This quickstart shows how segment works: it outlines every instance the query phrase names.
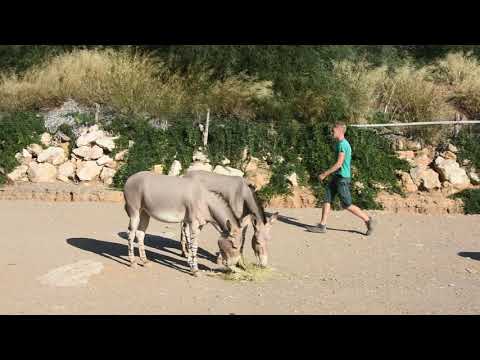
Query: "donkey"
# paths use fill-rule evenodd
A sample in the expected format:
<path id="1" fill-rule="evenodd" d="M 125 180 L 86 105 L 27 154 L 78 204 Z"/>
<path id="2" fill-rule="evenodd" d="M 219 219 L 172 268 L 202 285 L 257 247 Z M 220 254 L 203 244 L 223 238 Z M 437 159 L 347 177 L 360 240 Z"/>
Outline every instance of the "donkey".
<path id="1" fill-rule="evenodd" d="M 139 172 L 128 179 L 124 187 L 125 209 L 130 219 L 129 228 L 129 237 L 128 254 L 131 267 L 137 266 L 134 254 L 134 241 L 136 236 L 139 244 L 140 258 L 145 267 L 148 263 L 144 246 L 144 237 L 151 217 L 159 221 L 169 223 L 178 223 L 182 222 L 189 225 L 190 231 L 190 236 L 186 236 L 189 248 L 188 261 L 192 274 L 198 276 L 197 252 L 198 246 L 198 235 L 206 223 L 215 223 L 222 232 L 218 242 L 225 264 L 230 270 L 235 271 L 234 267 L 241 261 L 239 250 L 242 235 L 241 226 L 228 203 L 218 195 L 209 191 L 200 183 L 192 179 L 167 176 L 154 174 L 150 172 Z"/>
<path id="2" fill-rule="evenodd" d="M 252 238 L 252 247 L 256 256 L 260 266 L 266 267 L 268 263 L 267 243 L 271 240 L 271 235 L 270 231 L 273 223 L 278 219 L 278 212 L 267 218 L 262 207 L 258 203 L 254 191 L 242 177 L 221 175 L 203 171 L 190 171 L 185 174 L 183 178 L 193 179 L 202 184 L 210 191 L 218 193 L 223 196 L 233 210 L 235 216 L 240 222 L 242 226 L 242 240 L 240 250 L 241 257 L 243 265 L 243 254 L 246 232 L 248 228 L 248 219 L 251 218 L 254 229 L 254 234 Z M 183 256 L 187 258 L 186 243 L 185 245 L 186 224 L 182 224 L 182 233 L 181 240 Z M 221 261 L 221 251 L 217 262 Z"/>

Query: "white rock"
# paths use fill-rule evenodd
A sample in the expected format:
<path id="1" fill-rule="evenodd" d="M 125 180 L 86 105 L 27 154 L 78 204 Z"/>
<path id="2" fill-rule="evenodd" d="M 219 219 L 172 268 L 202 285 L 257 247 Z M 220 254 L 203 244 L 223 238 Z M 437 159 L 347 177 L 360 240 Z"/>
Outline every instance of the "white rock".
<path id="1" fill-rule="evenodd" d="M 95 161 L 86 161 L 76 165 L 78 166 L 76 172 L 78 178 L 82 181 L 91 181 L 95 179 L 99 176 L 102 169 L 102 167 L 98 166 Z"/>
<path id="2" fill-rule="evenodd" d="M 60 147 L 49 147 L 49 148 L 41 152 L 38 156 L 37 161 L 40 163 L 47 162 L 52 164 L 53 165 L 59 165 L 65 162 L 66 160 L 66 155 L 64 149 Z"/>
<path id="3" fill-rule="evenodd" d="M 221 164 L 225 166 L 225 165 L 229 165 L 231 163 L 229 159 L 225 158 L 226 159 L 222 160 Z"/>
<path id="4" fill-rule="evenodd" d="M 17 153 L 15 156 L 16 160 L 22 165 L 29 165 L 33 158 L 32 156 L 27 150 L 23 149 L 21 153 Z"/>
<path id="5" fill-rule="evenodd" d="M 294 187 L 298 187 L 298 177 L 296 173 L 293 173 L 286 177 L 286 178 L 290 184 Z"/>
<path id="6" fill-rule="evenodd" d="M 134 141 L 130 140 L 129 139 L 129 143 L 128 147 L 130 148 L 136 143 Z"/>
<path id="7" fill-rule="evenodd" d="M 477 171 L 475 167 L 471 166 L 467 171 L 467 173 L 473 185 L 479 185 L 480 183 L 480 176 Z"/>
<path id="8" fill-rule="evenodd" d="M 448 151 L 450 151 L 454 153 L 457 153 L 458 152 L 458 148 L 452 144 L 449 143 L 448 146 Z"/>
<path id="9" fill-rule="evenodd" d="M 73 178 L 75 175 L 75 171 L 76 167 L 74 163 L 70 161 L 68 162 L 66 162 L 58 167 L 58 176 L 60 179 L 60 176 L 68 178 Z"/>
<path id="10" fill-rule="evenodd" d="M 32 162 L 28 170 L 28 177 L 30 181 L 36 183 L 51 182 L 55 182 L 57 175 L 57 168 L 49 163 L 43 163 L 39 164 Z"/>
<path id="11" fill-rule="evenodd" d="M 209 161 L 207 155 L 200 151 L 196 151 L 193 155 L 193 161 L 196 162 L 201 162 L 208 163 Z"/>
<path id="12" fill-rule="evenodd" d="M 428 191 L 436 189 L 441 188 L 441 184 L 439 179 L 439 175 L 433 169 L 423 167 L 419 166 L 410 170 L 410 174 L 413 181 L 416 186 L 423 189 Z"/>
<path id="13" fill-rule="evenodd" d="M 96 145 L 92 147 L 87 146 L 83 146 L 75 149 L 73 151 L 74 154 L 86 160 L 96 160 L 100 158 L 104 155 L 103 153 L 103 149 Z"/>
<path id="14" fill-rule="evenodd" d="M 117 161 L 124 161 L 126 157 L 126 156 L 128 153 L 128 149 L 126 150 L 124 150 L 116 154 L 114 158 Z"/>
<path id="15" fill-rule="evenodd" d="M 31 145 L 27 147 L 27 151 L 31 153 L 32 155 L 37 156 L 44 150 L 43 147 L 37 144 L 31 144 Z"/>
<path id="16" fill-rule="evenodd" d="M 105 155 L 101 157 L 97 160 L 97 165 L 102 166 L 106 165 L 107 164 L 112 163 L 115 161 L 109 156 Z"/>
<path id="17" fill-rule="evenodd" d="M 99 139 L 105 137 L 105 135 L 103 131 L 99 130 L 98 131 L 88 132 L 87 134 L 83 135 L 82 135 L 77 139 L 76 143 L 78 147 L 85 146 L 95 142 Z"/>
<path id="18" fill-rule="evenodd" d="M 163 174 L 164 166 L 162 165 L 154 165 L 152 171 L 157 174 Z"/>
<path id="19" fill-rule="evenodd" d="M 88 132 L 98 132 L 99 130 L 99 126 L 96 124 L 88 128 Z"/>
<path id="20" fill-rule="evenodd" d="M 213 171 L 214 173 L 222 175 L 231 176 L 236 176 L 243 177 L 244 175 L 244 173 L 240 170 L 229 167 L 228 166 L 226 167 L 219 165 L 217 165 Z"/>
<path id="21" fill-rule="evenodd" d="M 201 162 L 196 162 L 192 163 L 188 169 L 187 168 L 187 172 L 190 171 L 203 171 L 212 172 L 213 170 L 213 166 L 207 163 Z"/>
<path id="22" fill-rule="evenodd" d="M 7 173 L 7 177 L 10 181 L 14 182 L 18 181 L 25 180 L 28 169 L 28 166 L 26 165 L 21 165 L 17 167 L 16 167 L 13 171 L 8 174 Z"/>
<path id="23" fill-rule="evenodd" d="M 70 179 L 68 177 L 61 175 L 57 175 L 57 180 L 61 181 L 65 183 L 70 183 Z"/>
<path id="24" fill-rule="evenodd" d="M 110 152 L 114 150 L 115 148 L 115 140 L 119 138 L 117 137 L 104 137 L 96 140 L 96 144 L 102 148 Z"/>
<path id="25" fill-rule="evenodd" d="M 48 133 L 43 133 L 41 136 L 40 141 L 45 147 L 49 147 L 51 144 L 52 140 L 52 136 Z"/>
<path id="26" fill-rule="evenodd" d="M 174 160 L 172 164 L 168 173 L 169 176 L 179 176 L 181 172 L 182 168 L 182 167 L 181 163 L 177 160 Z"/>
<path id="27" fill-rule="evenodd" d="M 447 181 L 455 185 L 470 185 L 470 180 L 466 172 L 455 160 L 449 159 L 445 159 L 439 156 L 435 161 L 435 168 L 439 173 L 443 181 Z"/>
<path id="28" fill-rule="evenodd" d="M 113 177 L 115 176 L 116 172 L 116 170 L 105 167 L 101 170 L 100 179 L 107 185 L 111 185 L 113 182 Z"/>
<path id="29" fill-rule="evenodd" d="M 410 174 L 402 171 L 400 171 L 399 176 L 400 174 L 401 182 L 402 186 L 405 191 L 409 193 L 415 192 L 418 190 L 418 186 L 414 183 Z"/>

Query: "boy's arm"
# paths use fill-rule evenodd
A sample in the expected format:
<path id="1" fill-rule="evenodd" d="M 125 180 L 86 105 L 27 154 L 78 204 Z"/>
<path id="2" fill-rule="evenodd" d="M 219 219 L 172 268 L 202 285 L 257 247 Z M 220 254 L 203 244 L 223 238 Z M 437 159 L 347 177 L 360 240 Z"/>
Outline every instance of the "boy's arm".
<path id="1" fill-rule="evenodd" d="M 345 159 L 345 154 L 342 152 L 340 152 L 336 163 L 335 164 L 335 165 L 325 172 L 320 175 L 319 176 L 319 180 L 322 181 L 329 176 L 341 168 Z"/>

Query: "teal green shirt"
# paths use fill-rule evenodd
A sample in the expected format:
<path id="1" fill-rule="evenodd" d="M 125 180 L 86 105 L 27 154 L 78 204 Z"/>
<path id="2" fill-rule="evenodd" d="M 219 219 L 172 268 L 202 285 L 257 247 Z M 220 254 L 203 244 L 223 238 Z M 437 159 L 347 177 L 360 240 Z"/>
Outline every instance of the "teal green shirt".
<path id="1" fill-rule="evenodd" d="M 349 143 L 346 139 L 344 139 L 336 144 L 336 151 L 337 159 L 340 152 L 343 152 L 345 155 L 345 159 L 342 166 L 336 173 L 336 174 L 341 176 L 345 178 L 351 178 L 351 160 L 352 152 L 351 147 Z"/>

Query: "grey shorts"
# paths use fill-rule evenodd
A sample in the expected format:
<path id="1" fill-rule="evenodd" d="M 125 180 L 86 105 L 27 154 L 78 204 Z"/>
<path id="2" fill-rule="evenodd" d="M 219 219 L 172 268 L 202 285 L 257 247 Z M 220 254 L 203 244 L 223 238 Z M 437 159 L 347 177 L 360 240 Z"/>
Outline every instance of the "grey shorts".
<path id="1" fill-rule="evenodd" d="M 334 200 L 337 195 L 338 195 L 344 208 L 347 208 L 352 205 L 352 198 L 350 190 L 350 186 L 351 180 L 350 178 L 344 178 L 338 175 L 334 175 L 331 181 L 327 184 L 326 189 L 325 197 L 324 201 L 331 204 Z"/>

